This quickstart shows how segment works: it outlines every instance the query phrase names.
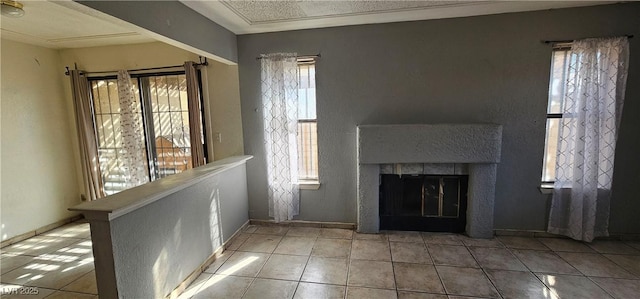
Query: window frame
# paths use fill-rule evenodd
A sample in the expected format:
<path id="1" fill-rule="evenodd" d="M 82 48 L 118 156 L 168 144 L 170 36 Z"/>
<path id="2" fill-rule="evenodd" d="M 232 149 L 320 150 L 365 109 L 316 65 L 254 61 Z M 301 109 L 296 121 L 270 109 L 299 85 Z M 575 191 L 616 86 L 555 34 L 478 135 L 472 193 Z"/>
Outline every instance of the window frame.
<path id="1" fill-rule="evenodd" d="M 142 80 L 145 78 L 168 76 L 186 75 L 185 70 L 175 70 L 173 71 L 166 71 L 146 72 L 130 74 L 131 79 L 135 79 L 135 83 L 139 91 L 137 97 L 140 105 L 143 128 L 145 150 L 147 161 L 147 174 L 150 182 L 166 177 L 159 175 L 160 167 L 156 164 L 158 159 L 156 146 L 154 138 L 149 139 L 149 136 L 154 136 L 154 121 L 152 107 L 152 101 L 150 93 L 149 80 Z M 204 96 L 202 90 L 202 77 L 201 70 L 196 70 L 198 84 L 201 124 L 201 133 L 204 138 L 202 139 L 204 151 L 203 151 L 205 163 L 209 162 L 206 127 Z M 89 98 L 93 129 L 96 139 L 100 138 L 98 131 L 97 117 L 95 109 L 95 98 L 93 92 L 93 88 L 89 88 Z M 91 87 L 94 82 L 104 80 L 117 80 L 117 75 L 94 76 L 88 75 L 87 80 Z M 115 193 L 127 190 L 123 189 Z M 104 179 L 103 174 L 100 179 Z"/>
<path id="2" fill-rule="evenodd" d="M 300 124 L 309 123 L 315 123 L 315 135 L 316 139 L 315 142 L 316 144 L 315 151 L 311 157 L 315 157 L 316 164 L 318 165 L 315 170 L 316 174 L 316 178 L 302 178 L 299 171 L 298 180 L 298 184 L 300 189 L 307 190 L 315 190 L 319 189 L 320 185 L 319 156 L 319 147 L 317 135 L 318 131 L 317 99 L 316 97 L 315 107 L 316 109 L 315 119 L 311 119 L 307 118 L 301 119 L 299 115 L 297 122 L 298 124 L 298 128 L 300 128 Z M 314 75 L 313 80 L 314 86 L 318 87 L 316 85 L 315 70 L 316 62 L 314 58 L 300 57 L 297 60 L 298 73 L 300 70 L 300 66 L 307 65 L 313 65 L 314 69 Z M 302 143 L 301 145 L 298 138 L 298 152 L 300 156 L 302 150 Z M 301 76 L 299 75 L 298 83 L 300 87 L 300 80 Z M 299 161 L 302 162 L 303 157 L 299 156 Z M 309 162 L 313 165 L 313 160 Z M 301 134 L 300 130 L 297 134 Z M 300 170 L 303 166 L 299 166 Z M 318 95 L 316 93 L 314 96 Z"/>
<path id="3" fill-rule="evenodd" d="M 565 67 L 567 63 L 570 63 L 570 59 L 572 46 L 572 42 L 564 42 L 562 43 L 557 43 L 553 44 L 551 62 L 549 88 L 547 99 L 547 111 L 545 120 L 545 137 L 543 159 L 542 164 L 541 183 L 539 188 L 542 193 L 549 194 L 553 189 L 555 181 L 553 180 L 545 180 L 546 163 L 549 151 L 548 150 L 548 138 L 550 134 L 549 127 L 549 119 L 562 119 L 568 116 L 563 113 L 562 110 L 563 101 L 560 105 L 561 108 L 559 113 L 549 113 L 551 102 L 551 85 L 553 82 L 554 76 L 553 61 L 555 52 L 560 51 L 569 51 L 563 67 Z M 553 154 L 557 157 L 557 151 Z M 563 81 L 565 76 L 563 74 Z"/>

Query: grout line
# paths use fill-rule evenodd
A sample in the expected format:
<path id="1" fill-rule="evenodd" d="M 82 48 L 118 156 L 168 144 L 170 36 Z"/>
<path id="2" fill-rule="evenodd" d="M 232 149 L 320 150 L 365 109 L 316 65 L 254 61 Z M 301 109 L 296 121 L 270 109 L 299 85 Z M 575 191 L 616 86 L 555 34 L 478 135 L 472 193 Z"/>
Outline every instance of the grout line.
<path id="1" fill-rule="evenodd" d="M 504 296 L 500 291 L 496 284 L 491 278 L 488 274 L 485 268 L 481 265 L 477 259 L 472 253 L 472 252 L 467 245 L 463 242 L 462 242 L 465 248 L 469 254 L 474 260 L 485 277 L 490 283 L 501 298 L 504 298 Z"/>

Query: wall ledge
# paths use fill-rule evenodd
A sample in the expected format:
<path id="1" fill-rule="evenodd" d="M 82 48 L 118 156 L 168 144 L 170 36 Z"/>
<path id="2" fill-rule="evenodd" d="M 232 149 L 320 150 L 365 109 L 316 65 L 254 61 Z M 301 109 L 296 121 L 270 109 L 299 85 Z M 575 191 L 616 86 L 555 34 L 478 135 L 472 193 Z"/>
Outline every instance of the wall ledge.
<path id="1" fill-rule="evenodd" d="M 86 220 L 110 221 L 116 218 L 127 214 L 150 204 L 169 195 L 194 185 L 212 176 L 246 163 L 246 161 L 253 158 L 252 155 L 230 157 L 195 168 L 152 182 L 114 194 L 98 200 L 83 203 L 79 205 L 69 208 L 70 211 L 77 211 L 83 213 Z"/>

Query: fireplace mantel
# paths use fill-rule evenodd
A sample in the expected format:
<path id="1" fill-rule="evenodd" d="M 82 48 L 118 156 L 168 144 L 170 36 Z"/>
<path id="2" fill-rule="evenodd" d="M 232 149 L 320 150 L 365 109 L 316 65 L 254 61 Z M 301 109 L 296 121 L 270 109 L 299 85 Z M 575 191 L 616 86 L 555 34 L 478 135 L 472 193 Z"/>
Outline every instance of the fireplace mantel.
<path id="1" fill-rule="evenodd" d="M 417 124 L 415 125 L 362 125 L 357 128 L 358 150 L 358 231 L 372 233 L 379 232 L 379 197 L 378 186 L 380 171 L 379 164 L 392 163 L 469 163 L 469 183 L 466 233 L 471 237 L 490 238 L 493 234 L 493 210 L 497 165 L 500 161 L 502 126 L 494 124 Z"/>

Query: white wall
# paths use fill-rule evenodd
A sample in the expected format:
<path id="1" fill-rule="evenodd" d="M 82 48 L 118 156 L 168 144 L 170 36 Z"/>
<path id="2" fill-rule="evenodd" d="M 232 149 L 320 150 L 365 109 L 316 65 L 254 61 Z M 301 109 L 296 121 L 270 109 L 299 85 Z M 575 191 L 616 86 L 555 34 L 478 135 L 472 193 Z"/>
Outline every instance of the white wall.
<path id="1" fill-rule="evenodd" d="M 214 61 L 210 61 L 207 70 L 211 117 L 210 121 L 212 142 L 214 146 L 214 159 L 218 160 L 233 156 L 244 155 L 244 149 L 240 99 L 238 65 L 228 65 Z M 216 140 L 216 136 L 221 137 Z"/>
<path id="2" fill-rule="evenodd" d="M 63 87 L 68 84 L 59 63 L 60 57 L 58 51 L 2 39 L 1 45 L 2 50 L 1 81 L 1 174 L 2 178 L 1 197 L 1 239 L 4 240 L 68 218 L 76 214 L 67 211 L 67 208 L 80 203 L 79 187 L 76 176 L 77 162 L 72 141 L 75 136 L 75 128 L 72 124 L 73 110 L 71 102 L 64 94 Z"/>

